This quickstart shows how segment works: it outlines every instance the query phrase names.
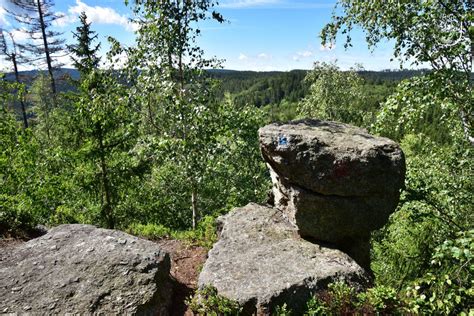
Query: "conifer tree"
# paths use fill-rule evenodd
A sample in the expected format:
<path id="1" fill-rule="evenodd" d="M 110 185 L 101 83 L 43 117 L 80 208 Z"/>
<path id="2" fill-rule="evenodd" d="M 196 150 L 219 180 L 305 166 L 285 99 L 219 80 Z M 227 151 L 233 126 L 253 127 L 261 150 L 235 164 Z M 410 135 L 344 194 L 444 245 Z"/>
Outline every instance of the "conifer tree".
<path id="1" fill-rule="evenodd" d="M 18 51 L 17 46 L 12 33 L 11 32 L 5 32 L 1 27 L 0 29 L 0 54 L 4 55 L 7 61 L 11 61 L 12 63 L 15 76 L 15 81 L 19 84 L 21 84 L 19 76 L 18 67 L 18 63 L 24 60 Z M 28 123 L 25 104 L 23 99 L 21 96 L 19 99 L 21 106 L 23 121 L 24 128 L 28 128 Z M 8 44 L 5 36 L 5 33 L 9 34 L 11 46 L 10 48 Z"/>
<path id="2" fill-rule="evenodd" d="M 30 42 L 24 44 L 18 45 L 20 49 L 25 51 L 31 54 L 30 63 L 34 63 L 43 58 L 44 55 L 53 94 L 56 94 L 56 84 L 53 72 L 54 68 L 61 66 L 57 62 L 58 53 L 64 52 L 64 39 L 60 38 L 62 33 L 52 30 L 53 22 L 63 17 L 52 10 L 54 4 L 53 0 L 8 0 L 15 5 L 15 10 L 9 12 L 14 15 L 17 22 L 25 26 L 30 37 Z M 36 42 L 41 40 L 41 45 Z"/>
<path id="3" fill-rule="evenodd" d="M 82 12 L 79 18 L 82 25 L 76 28 L 77 33 L 73 33 L 73 37 L 77 40 L 77 44 L 73 45 L 68 45 L 68 49 L 74 56 L 71 57 L 74 63 L 75 68 L 79 70 L 81 74 L 87 74 L 93 69 L 97 68 L 101 59 L 97 55 L 100 48 L 100 43 L 94 46 L 93 43 L 97 38 L 98 36 L 95 31 L 91 31 L 90 26 L 92 24 L 87 22 L 87 17 L 85 13 L 86 12 Z"/>

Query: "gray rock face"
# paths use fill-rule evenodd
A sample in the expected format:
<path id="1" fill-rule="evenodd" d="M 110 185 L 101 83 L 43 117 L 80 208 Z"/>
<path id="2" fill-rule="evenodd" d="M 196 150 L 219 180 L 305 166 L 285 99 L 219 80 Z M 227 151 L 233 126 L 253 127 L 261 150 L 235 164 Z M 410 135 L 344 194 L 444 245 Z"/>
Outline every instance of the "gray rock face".
<path id="1" fill-rule="evenodd" d="M 69 313 L 92 314 L 122 314 L 167 315 L 171 297 L 171 287 L 169 278 L 170 260 L 168 254 L 164 252 L 154 243 L 134 237 L 118 231 L 99 229 L 89 225 L 63 225 L 52 229 L 44 236 L 30 241 L 16 248 L 0 262 L 0 313 L 64 314 Z"/>
<path id="2" fill-rule="evenodd" d="M 287 124 L 273 124 L 265 126 L 259 130 L 260 143 L 262 152 L 265 159 L 275 172 L 290 183 L 322 195 L 353 196 L 361 196 L 384 195 L 388 192 L 397 192 L 403 183 L 405 170 L 404 157 L 398 144 L 389 139 L 370 135 L 363 129 L 340 123 L 315 120 L 303 120 L 291 122 Z"/>
<path id="3" fill-rule="evenodd" d="M 281 124 L 267 125 L 259 130 L 260 143 L 263 156 L 271 171 L 275 207 L 285 212 L 291 222 L 297 226 L 300 235 L 319 241 L 328 242 L 347 252 L 367 269 L 369 265 L 369 240 L 370 232 L 383 226 L 387 221 L 389 216 L 395 209 L 399 199 L 399 191 L 404 182 L 405 170 L 404 156 L 398 144 L 386 138 L 372 136 L 362 129 L 341 123 L 313 120 L 304 120 Z"/>
<path id="4" fill-rule="evenodd" d="M 327 284 L 336 280 L 344 280 L 351 284 L 358 286 L 368 283 L 368 276 L 356 262 L 341 251 L 324 247 L 299 238 L 296 227 L 289 223 L 283 213 L 279 210 L 255 204 L 250 204 L 245 207 L 236 209 L 219 219 L 222 229 L 219 240 L 210 252 L 199 278 L 199 286 L 212 285 L 217 289 L 219 294 L 235 300 L 244 306 L 244 314 L 258 313 L 269 314 L 273 308 L 286 302 L 296 313 L 304 307 L 311 294 L 326 288 Z"/>

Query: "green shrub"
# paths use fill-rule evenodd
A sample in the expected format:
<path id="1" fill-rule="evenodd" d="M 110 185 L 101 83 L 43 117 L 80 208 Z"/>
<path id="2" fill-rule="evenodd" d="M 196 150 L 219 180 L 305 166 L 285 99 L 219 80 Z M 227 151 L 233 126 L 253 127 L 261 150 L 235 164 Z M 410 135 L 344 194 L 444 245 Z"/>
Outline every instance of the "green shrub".
<path id="1" fill-rule="evenodd" d="M 198 224 L 197 228 L 194 230 L 182 231 L 178 231 L 172 232 L 172 237 L 176 239 L 182 240 L 186 242 L 190 245 L 194 245 L 204 247 L 208 249 L 212 248 L 213 244 L 217 241 L 217 236 L 216 229 L 215 218 L 211 216 L 204 216 Z"/>
<path id="2" fill-rule="evenodd" d="M 354 309 L 354 304 L 356 293 L 354 289 L 345 283 L 341 281 L 337 281 L 328 285 L 328 294 L 330 298 L 327 302 L 328 307 L 330 312 L 334 314 L 344 314 L 349 312 Z"/>
<path id="3" fill-rule="evenodd" d="M 242 309 L 238 303 L 234 301 L 224 297 L 218 294 L 217 290 L 214 287 L 208 286 L 204 288 L 197 291 L 194 296 L 186 301 L 186 303 L 191 310 L 195 313 L 199 315 L 238 315 L 241 313 Z"/>
<path id="4" fill-rule="evenodd" d="M 403 309 L 404 303 L 399 298 L 395 289 L 383 286 L 378 286 L 357 294 L 357 290 L 343 282 L 339 281 L 328 285 L 328 290 L 318 294 L 309 300 L 307 304 L 307 309 L 306 316 L 333 315 L 386 315 L 399 315 L 404 313 Z"/>
<path id="5" fill-rule="evenodd" d="M 318 297 L 314 296 L 307 303 L 307 311 L 304 316 L 317 316 L 328 315 L 329 313 L 329 309 L 324 301 L 322 300 Z"/>
<path id="6" fill-rule="evenodd" d="M 435 252 L 432 258 L 430 271 L 407 288 L 405 293 L 409 307 L 412 312 L 424 314 L 441 314 L 474 315 L 474 281 L 472 277 L 474 274 L 474 266 L 473 262 L 474 254 L 474 229 L 469 231 L 459 232 L 455 239 L 447 240 L 436 248 Z"/>
<path id="7" fill-rule="evenodd" d="M 130 225 L 126 231 L 131 234 L 149 239 L 155 240 L 165 238 L 171 236 L 171 230 L 161 225 L 151 224 L 139 224 L 135 223 Z"/>
<path id="8" fill-rule="evenodd" d="M 162 225 L 154 224 L 141 224 L 137 223 L 129 225 L 126 231 L 130 234 L 153 240 L 156 240 L 166 238 L 171 238 L 184 241 L 186 243 L 190 246 L 201 246 L 210 249 L 217 240 L 216 227 L 214 218 L 210 216 L 205 216 L 199 223 L 195 230 L 191 230 L 181 231 L 173 230 Z"/>
<path id="9" fill-rule="evenodd" d="M 397 292 L 394 288 L 386 286 L 379 286 L 369 289 L 365 292 L 358 295 L 358 309 L 366 313 L 372 314 L 397 315 L 402 314 L 402 303 L 398 297 Z"/>
<path id="10" fill-rule="evenodd" d="M 274 312 L 271 314 L 274 316 L 291 316 L 292 314 L 291 310 L 288 308 L 286 303 L 282 304 L 284 305 L 278 306 L 276 307 Z"/>

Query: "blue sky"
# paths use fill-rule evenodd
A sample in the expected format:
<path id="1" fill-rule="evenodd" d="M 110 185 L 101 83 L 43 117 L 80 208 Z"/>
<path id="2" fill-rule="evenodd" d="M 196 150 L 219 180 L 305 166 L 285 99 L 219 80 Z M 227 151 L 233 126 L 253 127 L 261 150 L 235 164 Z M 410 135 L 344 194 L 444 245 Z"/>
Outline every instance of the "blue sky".
<path id="1" fill-rule="evenodd" d="M 398 62 L 389 62 L 392 55 L 392 45 L 383 42 L 374 52 L 369 52 L 362 32 L 356 30 L 353 34 L 353 47 L 348 50 L 344 50 L 342 37 L 333 48 L 322 47 L 318 35 L 323 26 L 330 21 L 336 0 L 221 0 L 218 9 L 229 22 L 222 24 L 212 21 L 201 24 L 202 34 L 199 43 L 209 57 L 214 56 L 220 59 L 225 59 L 224 69 L 265 71 L 274 70 L 310 69 L 315 61 L 337 61 L 341 68 L 346 69 L 360 62 L 366 69 L 377 70 L 400 67 Z M 132 16 L 131 7 L 126 7 L 123 0 L 56 0 L 55 10 L 64 13 L 65 17 L 54 27 L 63 32 L 68 43 L 72 41 L 72 32 L 78 25 L 78 15 L 84 10 L 103 44 L 102 55 L 108 48 L 106 41 L 107 36 L 112 36 L 126 45 L 133 45 L 134 37 L 134 25 L 128 21 Z M 11 27 L 5 17 L 4 11 L 0 8 L 0 26 Z M 0 70 L 10 66 L 3 61 L 0 65 Z M 4 7 L 7 1 L 0 0 L 0 7 Z M 70 63 L 68 57 L 62 58 L 66 64 Z M 20 41 L 22 34 L 16 33 Z"/>

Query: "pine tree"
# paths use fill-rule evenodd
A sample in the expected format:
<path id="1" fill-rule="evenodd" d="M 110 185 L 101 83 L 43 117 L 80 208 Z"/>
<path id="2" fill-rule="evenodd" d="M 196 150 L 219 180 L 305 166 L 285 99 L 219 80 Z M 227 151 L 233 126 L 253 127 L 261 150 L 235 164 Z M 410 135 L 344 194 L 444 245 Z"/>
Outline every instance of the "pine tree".
<path id="1" fill-rule="evenodd" d="M 12 33 L 11 32 L 5 32 L 1 27 L 0 29 L 0 54 L 3 54 L 6 58 L 7 61 L 11 61 L 14 69 L 15 79 L 18 84 L 21 84 L 19 77 L 18 67 L 18 63 L 24 60 L 18 51 L 17 46 Z M 28 129 L 28 123 L 25 104 L 22 97 L 19 98 L 20 101 L 22 113 L 24 127 Z M 9 34 L 11 46 L 10 48 L 8 44 L 5 36 L 5 33 Z"/>
<path id="2" fill-rule="evenodd" d="M 68 45 L 68 49 L 74 56 L 71 57 L 74 62 L 74 66 L 79 70 L 81 74 L 87 74 L 93 69 L 97 68 L 100 61 L 100 57 L 96 56 L 100 48 L 100 43 L 94 46 L 93 43 L 97 38 L 98 36 L 95 31 L 91 31 L 90 26 L 92 24 L 87 22 L 87 17 L 85 13 L 86 12 L 82 12 L 79 18 L 80 18 L 81 25 L 76 28 L 77 33 L 73 33 L 73 37 L 77 40 L 77 44 L 73 45 Z"/>
<path id="3" fill-rule="evenodd" d="M 33 63 L 39 60 L 44 56 L 46 63 L 51 84 L 52 93 L 56 95 L 56 85 L 53 73 L 54 68 L 60 66 L 57 62 L 58 53 L 64 52 L 64 40 L 59 37 L 63 34 L 51 29 L 53 22 L 63 17 L 51 10 L 54 5 L 53 0 L 9 0 L 14 4 L 16 8 L 13 12 L 9 12 L 15 16 L 16 21 L 26 26 L 31 41 L 25 44 L 18 44 L 19 48 L 31 54 L 30 63 Z M 35 42 L 41 40 L 41 45 Z"/>

